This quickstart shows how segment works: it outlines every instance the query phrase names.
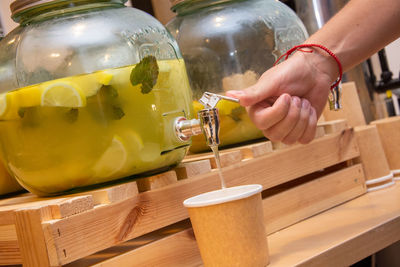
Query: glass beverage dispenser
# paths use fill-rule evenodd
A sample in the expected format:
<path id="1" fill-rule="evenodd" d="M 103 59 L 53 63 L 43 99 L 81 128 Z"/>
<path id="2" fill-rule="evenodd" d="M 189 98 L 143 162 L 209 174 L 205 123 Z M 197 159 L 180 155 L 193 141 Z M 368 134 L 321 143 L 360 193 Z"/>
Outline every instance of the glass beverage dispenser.
<path id="1" fill-rule="evenodd" d="M 25 188 L 39 195 L 57 194 L 71 189 L 105 182 L 133 175 L 163 170 L 180 162 L 187 151 L 190 141 L 177 139 L 174 125 L 176 118 L 193 118 L 191 93 L 183 60 L 176 41 L 158 21 L 144 12 L 125 6 L 126 0 L 16 0 L 11 4 L 12 18 L 20 25 L 0 42 L 0 135 L 1 151 L 8 169 Z"/>
<path id="2" fill-rule="evenodd" d="M 177 40 L 185 61 L 195 101 L 193 103 L 195 112 L 204 107 L 198 101 L 205 91 L 222 95 L 227 90 L 243 89 L 254 84 L 263 73 L 274 64 L 277 58 L 293 46 L 303 42 L 307 37 L 307 33 L 301 21 L 293 11 L 283 3 L 276 0 L 172 0 L 172 10 L 178 15 L 166 25 L 169 30 Z M 220 138 L 221 146 L 231 145 L 263 137 L 262 133 L 253 125 L 246 113 L 245 109 L 236 103 L 222 101 L 217 105 L 220 117 Z M 191 151 L 196 152 L 208 149 L 203 136 L 194 136 Z"/>

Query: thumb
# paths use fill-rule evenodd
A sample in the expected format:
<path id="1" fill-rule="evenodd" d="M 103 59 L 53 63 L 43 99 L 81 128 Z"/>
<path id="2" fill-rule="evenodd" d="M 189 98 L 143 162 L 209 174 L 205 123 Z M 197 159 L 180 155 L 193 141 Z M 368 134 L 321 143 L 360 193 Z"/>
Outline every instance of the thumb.
<path id="1" fill-rule="evenodd" d="M 263 79 L 259 79 L 257 83 L 245 89 L 241 90 L 231 90 L 226 92 L 226 95 L 232 97 L 239 99 L 241 105 L 247 107 L 245 106 L 250 106 L 262 101 L 266 99 L 271 97 L 276 96 L 276 90 L 272 82 L 268 82 L 265 78 Z"/>

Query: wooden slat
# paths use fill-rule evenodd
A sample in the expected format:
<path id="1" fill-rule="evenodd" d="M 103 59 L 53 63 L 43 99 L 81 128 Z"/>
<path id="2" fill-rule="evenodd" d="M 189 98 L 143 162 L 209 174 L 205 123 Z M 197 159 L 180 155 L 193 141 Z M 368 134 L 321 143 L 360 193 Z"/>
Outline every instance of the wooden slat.
<path id="1" fill-rule="evenodd" d="M 228 151 L 221 150 L 220 152 L 220 156 L 221 166 L 224 167 L 230 166 L 235 164 L 241 161 L 242 159 L 242 155 L 240 151 L 236 149 L 234 150 L 226 150 Z M 210 160 L 211 167 L 214 169 L 217 168 L 217 167 L 214 155 L 211 151 L 206 153 L 198 154 L 187 155 L 182 162 L 184 163 L 202 160 L 206 160 L 206 159 Z"/>
<path id="2" fill-rule="evenodd" d="M 221 167 L 225 167 L 235 165 L 236 163 L 240 163 L 242 159 L 242 153 L 238 150 L 225 153 L 227 152 L 220 153 L 220 159 Z M 211 168 L 215 169 L 218 168 L 215 157 L 210 158 Z"/>
<path id="3" fill-rule="evenodd" d="M 198 175 L 206 173 L 211 172 L 211 165 L 209 160 L 201 160 L 197 161 L 189 162 L 179 164 L 175 169 L 175 171 L 179 180 L 184 179 L 186 179 L 194 177 Z"/>
<path id="4" fill-rule="evenodd" d="M 400 240 L 400 183 L 382 190 L 365 194 L 355 199 L 275 233 L 268 236 L 271 262 L 268 267 L 303 266 L 307 267 L 332 266 L 348 266 Z"/>
<path id="5" fill-rule="evenodd" d="M 337 119 L 339 120 L 326 121 L 319 123 L 319 127 L 323 127 L 325 132 L 325 134 L 330 134 L 340 132 L 348 128 L 348 125 L 347 120 L 343 119 Z"/>
<path id="6" fill-rule="evenodd" d="M 400 116 L 395 116 L 397 117 L 392 117 L 374 121 L 370 124 L 376 125 L 379 133 L 382 144 L 389 166 L 391 170 L 396 170 L 400 169 L 400 133 L 399 135 L 400 129 Z"/>
<path id="7" fill-rule="evenodd" d="M 15 226 L 16 225 L 3 225 L 5 226 L 0 226 L 0 265 L 11 265 L 22 264 L 22 259 L 20 251 L 18 244 L 16 231 Z"/>
<path id="8" fill-rule="evenodd" d="M 361 163 L 339 171 L 310 181 L 286 190 L 263 199 L 264 212 L 264 216 L 268 233 L 272 233 L 311 216 L 356 197 L 366 192 L 364 176 Z"/>
<path id="9" fill-rule="evenodd" d="M 175 171 L 169 171 L 156 175 L 144 178 L 141 178 L 136 181 L 138 188 L 139 192 L 143 192 L 152 190 L 164 187 L 175 183 L 178 181 L 177 176 Z"/>
<path id="10" fill-rule="evenodd" d="M 354 128 L 360 152 L 360 162 L 362 162 L 366 179 L 367 180 L 375 179 L 386 176 L 390 174 L 390 169 L 377 129 L 375 125 L 369 125 L 365 126 L 359 126 Z"/>
<path id="11" fill-rule="evenodd" d="M 50 266 L 49 258 L 47 252 L 46 242 L 41 223 L 42 219 L 42 211 L 39 209 L 22 209 L 15 212 L 15 222 L 16 230 L 22 257 L 23 265 L 27 267 L 34 266 L 44 266 L 42 267 Z"/>
<path id="12" fill-rule="evenodd" d="M 272 142 L 273 151 L 274 150 L 280 150 L 288 148 L 295 145 L 297 144 L 289 145 L 285 144 L 281 142 Z"/>
<path id="13" fill-rule="evenodd" d="M 247 145 L 222 150 L 222 151 L 227 152 L 238 150 L 240 150 L 240 151 L 242 155 L 242 160 L 247 159 L 255 158 L 273 152 L 272 142 L 270 141 L 261 141 L 263 142 L 258 142 Z"/>
<path id="14" fill-rule="evenodd" d="M 94 205 L 103 204 L 113 203 L 124 200 L 138 194 L 138 190 L 137 186 L 136 181 L 130 181 L 125 183 L 109 186 L 102 188 L 92 190 L 76 194 L 74 195 L 91 195 L 93 200 Z"/>
<path id="15" fill-rule="evenodd" d="M 48 205 L 51 209 L 52 213 L 52 218 L 55 219 L 59 219 L 64 218 L 92 209 L 94 206 L 92 196 L 80 196 L 76 197 L 73 197 L 65 200 L 60 203 Z"/>
<path id="16" fill-rule="evenodd" d="M 315 138 L 319 138 L 325 136 L 325 129 L 323 125 L 317 125 L 316 131 Z"/>
<path id="17" fill-rule="evenodd" d="M 138 194 L 138 189 L 135 181 L 131 181 L 126 183 L 99 188 L 88 191 L 81 192 L 73 194 L 53 197 L 43 198 L 30 193 L 26 193 L 12 198 L 4 199 L 0 200 L 0 225 L 9 225 L 14 223 L 14 216 L 13 211 L 22 208 L 52 206 L 56 206 L 63 203 L 64 207 L 72 198 L 83 196 L 85 200 L 84 202 L 88 208 L 92 205 L 106 204 L 118 202 L 134 196 Z M 74 202 L 68 207 L 70 208 L 77 204 L 82 209 L 83 202 Z M 76 208 L 75 213 L 78 211 Z"/>
<path id="18" fill-rule="evenodd" d="M 189 266 L 201 266 L 202 263 L 197 245 L 191 228 L 154 242 L 111 259 L 102 262 L 91 266 L 96 267 L 105 266 L 109 267 L 132 266 Z"/>
<path id="19" fill-rule="evenodd" d="M 66 256 L 59 260 L 64 264 L 91 254 L 124 241 L 144 234 L 187 218 L 187 212 L 182 204 L 183 200 L 192 196 L 219 188 L 218 172 L 211 172 L 192 179 L 187 179 L 166 187 L 142 193 L 134 197 L 121 202 L 102 206 L 86 212 L 61 220 L 55 220 L 44 223 L 49 229 L 59 255 L 63 254 L 59 251 L 66 251 Z M 237 164 L 223 169 L 225 179 L 228 186 L 253 183 L 259 183 L 266 189 L 307 174 L 355 157 L 359 155 L 352 131 L 347 130 L 340 133 L 327 136 L 316 140 L 305 146 L 299 145 L 279 152 L 275 152 L 249 161 L 244 161 Z"/>

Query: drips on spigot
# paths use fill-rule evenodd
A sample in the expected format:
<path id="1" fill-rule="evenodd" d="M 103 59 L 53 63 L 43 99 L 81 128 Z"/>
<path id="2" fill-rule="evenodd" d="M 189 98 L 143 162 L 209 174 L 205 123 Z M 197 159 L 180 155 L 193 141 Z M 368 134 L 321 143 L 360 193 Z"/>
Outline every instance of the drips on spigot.
<path id="1" fill-rule="evenodd" d="M 207 145 L 211 147 L 215 147 L 219 145 L 219 117 L 218 110 L 216 107 L 217 103 L 222 99 L 239 103 L 239 100 L 235 98 L 220 95 L 207 92 L 205 92 L 199 101 L 205 108 L 198 112 L 198 119 L 187 120 L 186 118 L 182 117 L 177 118 L 175 122 L 175 131 L 177 136 L 179 140 L 183 141 L 187 141 L 191 136 L 199 134 L 201 132 L 203 133 L 206 139 Z"/>

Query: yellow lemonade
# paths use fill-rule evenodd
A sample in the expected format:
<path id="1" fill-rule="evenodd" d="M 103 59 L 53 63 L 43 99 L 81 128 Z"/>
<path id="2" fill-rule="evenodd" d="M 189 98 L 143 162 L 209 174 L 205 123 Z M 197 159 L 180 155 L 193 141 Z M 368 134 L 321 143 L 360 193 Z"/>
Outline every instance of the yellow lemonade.
<path id="1" fill-rule="evenodd" d="M 262 133 L 251 121 L 244 107 L 240 106 L 240 104 L 223 100 L 217 103 L 217 107 L 219 111 L 220 127 L 220 147 L 256 139 L 264 137 Z M 191 152 L 200 152 L 211 149 L 206 144 L 205 139 L 202 135 L 192 136 L 192 144 L 190 148 Z M 198 111 L 205 107 L 197 101 L 193 101 L 194 112 L 196 116 Z"/>
<path id="2" fill-rule="evenodd" d="M 0 195 L 2 195 L 23 190 L 23 189 L 11 175 L 9 174 L 4 165 L 3 162 L 0 162 Z"/>
<path id="3" fill-rule="evenodd" d="M 21 184 L 29 190 L 41 196 L 63 192 L 73 188 L 96 184 L 136 174 L 152 171 L 177 164 L 184 156 L 190 143 L 176 140 L 173 124 L 174 120 L 181 115 L 191 119 L 193 113 L 191 94 L 183 59 L 157 61 L 157 73 L 142 73 L 147 67 L 140 64 L 54 80 L 23 88 L 0 95 L 0 139 L 2 143 L 2 150 L 7 166 Z M 132 81 L 135 70 L 138 77 L 150 75 L 155 84 L 149 86 L 147 80 Z"/>

